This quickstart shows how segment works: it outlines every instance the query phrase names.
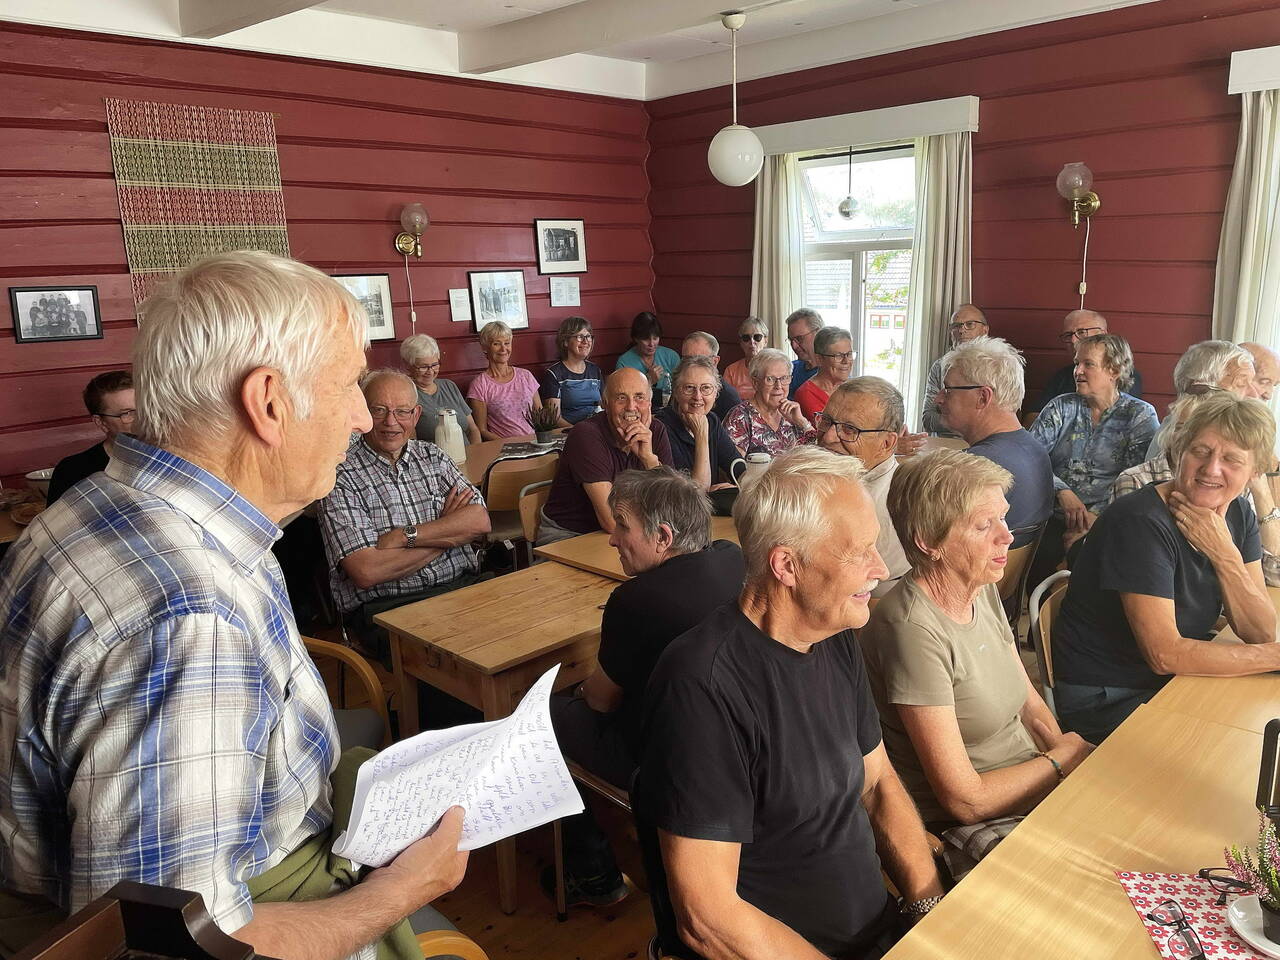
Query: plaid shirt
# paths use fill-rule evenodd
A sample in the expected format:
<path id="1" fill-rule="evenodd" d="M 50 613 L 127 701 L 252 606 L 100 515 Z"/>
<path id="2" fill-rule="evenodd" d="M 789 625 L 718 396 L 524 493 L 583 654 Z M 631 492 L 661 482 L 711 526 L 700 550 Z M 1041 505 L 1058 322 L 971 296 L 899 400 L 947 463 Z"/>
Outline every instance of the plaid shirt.
<path id="1" fill-rule="evenodd" d="M 122 878 L 198 891 L 219 927 L 232 933 L 254 915 L 245 884 L 331 823 L 329 776 L 336 762 L 336 730 L 325 688 L 299 637 L 278 565 L 270 551 L 279 528 L 221 480 L 179 457 L 126 436 L 119 436 L 107 470 L 80 482 L 30 525 L 0 566 L 0 876 L 8 888 L 44 896 L 66 910 L 78 910 Z"/>
<path id="2" fill-rule="evenodd" d="M 1119 474 L 1113 486 L 1112 500 L 1133 492 L 1153 483 L 1162 483 L 1173 479 L 1173 472 L 1166 454 L 1162 453 Z M 1261 560 L 1265 583 L 1269 586 L 1280 586 L 1280 557 L 1269 553 L 1263 546 Z M 1256 511 L 1251 491 L 1247 487 L 1242 496 L 1252 510 Z"/>
<path id="3" fill-rule="evenodd" d="M 421 569 L 404 577 L 361 590 L 346 574 L 339 561 L 358 550 L 376 546 L 379 535 L 391 529 L 438 520 L 444 500 L 455 486 L 464 486 L 472 492 L 472 504 L 485 504 L 477 488 L 470 484 L 451 459 L 434 444 L 410 438 L 395 465 L 361 441 L 354 443 L 338 468 L 335 488 L 319 505 L 319 520 L 330 568 L 330 584 L 336 604 L 344 614 L 369 601 L 414 593 L 455 579 L 478 568 L 475 550 L 468 545 L 448 549 Z"/>
<path id="4" fill-rule="evenodd" d="M 1110 500 L 1114 482 L 1119 473 L 1146 460 L 1147 448 L 1157 427 L 1156 410 L 1148 403 L 1121 392 L 1115 403 L 1103 413 L 1097 426 L 1093 424 L 1088 403 L 1079 393 L 1068 393 L 1055 398 L 1046 405 L 1027 432 L 1045 445 L 1053 467 L 1055 491 L 1071 489 L 1090 511 L 1099 512 Z M 1061 508 L 1055 505 L 1055 514 L 1061 515 Z"/>

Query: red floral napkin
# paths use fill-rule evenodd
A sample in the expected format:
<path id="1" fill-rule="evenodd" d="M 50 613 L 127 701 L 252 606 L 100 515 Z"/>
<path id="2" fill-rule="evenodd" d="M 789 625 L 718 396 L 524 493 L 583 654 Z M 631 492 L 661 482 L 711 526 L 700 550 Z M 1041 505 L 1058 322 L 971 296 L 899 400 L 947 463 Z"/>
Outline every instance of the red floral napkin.
<path id="1" fill-rule="evenodd" d="M 1212 891 L 1207 882 L 1193 875 L 1116 871 L 1116 875 L 1160 954 L 1166 960 L 1185 960 L 1186 954 L 1180 949 L 1176 952 L 1170 948 L 1170 935 L 1175 929 L 1147 919 L 1146 914 L 1165 899 L 1174 899 L 1178 902 L 1199 939 L 1206 958 L 1239 958 L 1243 960 L 1268 960 L 1239 938 L 1226 920 L 1227 906 L 1217 907 L 1218 894 Z M 1228 905 L 1236 896 L 1228 893 Z"/>

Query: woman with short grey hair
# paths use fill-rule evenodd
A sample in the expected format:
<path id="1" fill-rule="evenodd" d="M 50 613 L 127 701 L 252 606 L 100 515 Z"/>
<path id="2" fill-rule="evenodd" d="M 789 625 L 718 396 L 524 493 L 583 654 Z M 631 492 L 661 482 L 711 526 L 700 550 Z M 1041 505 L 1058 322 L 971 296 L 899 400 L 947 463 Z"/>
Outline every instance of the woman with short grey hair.
<path id="1" fill-rule="evenodd" d="M 736 447 L 746 455 L 761 452 L 777 457 L 793 448 L 812 432 L 812 426 L 795 401 L 787 398 L 792 376 L 791 360 L 779 350 L 767 348 L 757 353 L 750 363 L 750 371 L 755 388 L 753 399 L 745 400 L 732 409 L 725 419 L 725 428 Z"/>
<path id="2" fill-rule="evenodd" d="M 810 421 L 825 408 L 832 392 L 850 378 L 857 354 L 852 345 L 852 336 L 848 330 L 837 327 L 824 327 L 816 334 L 813 344 L 813 353 L 818 366 L 818 371 L 795 391 L 794 399 L 800 404 L 801 410 Z"/>
<path id="3" fill-rule="evenodd" d="M 422 411 L 416 427 L 416 439 L 433 442 L 442 411 L 451 411 L 461 430 L 466 443 L 480 443 L 480 434 L 467 404 L 455 383 L 439 377 L 442 355 L 437 340 L 425 334 L 416 334 L 406 339 L 401 345 L 400 356 L 417 390 L 418 403 Z"/>
<path id="4" fill-rule="evenodd" d="M 889 756 L 929 827 L 950 841 L 949 828 L 1027 813 L 1088 755 L 1091 747 L 1077 735 L 1065 734 L 1028 678 L 1002 606 L 997 585 L 1004 574 L 1012 536 L 1004 520 L 1012 474 L 987 458 L 949 449 L 904 461 L 895 473 L 887 498 L 888 511 L 913 569 L 878 604 L 860 638 Z M 955 874 L 964 871 L 957 842 L 946 850 Z"/>
<path id="5" fill-rule="evenodd" d="M 723 374 L 723 380 L 733 386 L 742 400 L 751 399 L 754 395 L 754 385 L 749 372 L 749 364 L 753 357 L 768 346 L 768 328 L 762 319 L 750 315 L 739 325 L 738 336 L 744 356 L 727 367 Z"/>
<path id="6" fill-rule="evenodd" d="M 721 385 L 714 361 L 707 356 L 690 356 L 681 360 L 672 375 L 672 398 L 668 405 L 654 413 L 654 418 L 662 421 L 670 438 L 673 466 L 686 471 L 707 491 L 721 478 L 729 479 L 730 465 L 741 455 L 713 409 Z"/>

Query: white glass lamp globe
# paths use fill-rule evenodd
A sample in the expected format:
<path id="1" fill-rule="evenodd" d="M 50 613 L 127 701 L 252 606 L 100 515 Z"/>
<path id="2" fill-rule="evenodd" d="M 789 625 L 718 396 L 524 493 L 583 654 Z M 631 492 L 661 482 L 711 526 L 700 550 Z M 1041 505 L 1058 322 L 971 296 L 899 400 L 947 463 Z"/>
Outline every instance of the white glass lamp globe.
<path id="1" fill-rule="evenodd" d="M 1093 183 L 1093 174 L 1087 165 L 1081 162 L 1066 163 L 1058 175 L 1056 182 L 1057 191 L 1063 198 L 1070 199 L 1082 196 L 1090 191 Z"/>
<path id="2" fill-rule="evenodd" d="M 763 147 L 757 135 L 749 128 L 739 124 L 732 124 L 720 130 L 709 144 L 707 159 L 709 168 L 716 180 L 727 186 L 741 186 L 750 183 L 760 172 L 763 162 Z"/>

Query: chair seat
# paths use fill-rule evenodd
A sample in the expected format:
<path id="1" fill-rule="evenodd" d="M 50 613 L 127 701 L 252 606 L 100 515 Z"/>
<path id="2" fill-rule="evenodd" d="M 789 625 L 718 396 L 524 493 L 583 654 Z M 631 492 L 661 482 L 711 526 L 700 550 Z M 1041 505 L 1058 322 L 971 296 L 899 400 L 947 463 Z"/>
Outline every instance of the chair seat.
<path id="1" fill-rule="evenodd" d="M 355 709 L 334 709 L 335 724 L 338 732 L 341 749 L 345 751 L 354 747 L 367 747 L 374 750 L 380 750 L 384 739 L 385 727 L 382 717 L 372 708 L 359 708 Z"/>
<path id="2" fill-rule="evenodd" d="M 512 511 L 496 511 L 490 512 L 491 529 L 488 538 L 491 543 L 500 543 L 505 540 L 515 541 L 523 539 L 524 533 L 519 510 Z"/>

